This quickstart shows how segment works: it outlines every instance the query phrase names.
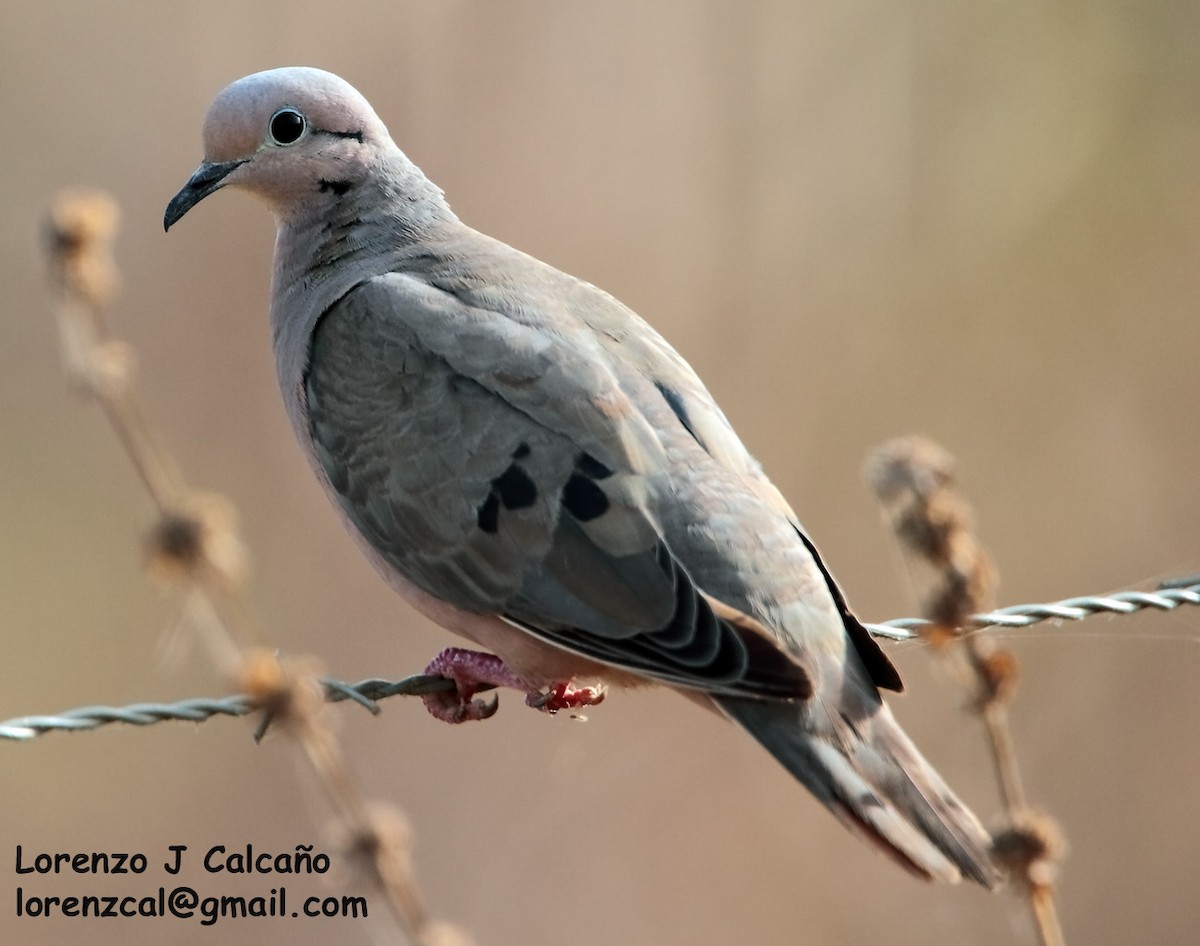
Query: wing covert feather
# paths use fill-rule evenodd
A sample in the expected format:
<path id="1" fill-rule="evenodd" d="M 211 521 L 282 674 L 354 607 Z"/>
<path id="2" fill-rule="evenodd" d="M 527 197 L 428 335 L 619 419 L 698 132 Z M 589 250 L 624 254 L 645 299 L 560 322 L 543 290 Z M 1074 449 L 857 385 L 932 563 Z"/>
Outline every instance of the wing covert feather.
<path id="1" fill-rule="evenodd" d="M 720 618 L 669 549 L 652 512 L 653 469 L 668 462 L 657 436 L 603 362 L 558 337 L 548 344 L 532 329 L 443 300 L 432 312 L 426 305 L 437 290 L 410 292 L 412 280 L 390 277 L 370 281 L 341 299 L 317 324 L 305 384 L 309 422 L 316 456 L 346 514 L 390 564 L 422 589 L 467 611 L 501 614 L 553 645 L 677 684 L 729 694 L 790 698 L 808 695 L 811 685 L 803 665 L 753 619 L 734 620 L 732 608 Z"/>

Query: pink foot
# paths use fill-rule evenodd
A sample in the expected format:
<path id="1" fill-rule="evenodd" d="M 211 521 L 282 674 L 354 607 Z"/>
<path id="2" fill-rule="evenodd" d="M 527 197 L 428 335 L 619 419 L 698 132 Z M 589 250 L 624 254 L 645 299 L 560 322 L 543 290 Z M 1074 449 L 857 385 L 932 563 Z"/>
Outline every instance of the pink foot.
<path id="1" fill-rule="evenodd" d="M 434 717 L 449 723 L 458 723 L 489 718 L 498 710 L 498 696 L 489 701 L 472 699 L 481 687 L 507 686 L 525 689 L 519 680 L 499 658 L 493 655 L 459 648 L 446 648 L 425 669 L 424 674 L 447 677 L 455 682 L 457 688 L 423 695 L 422 699 L 427 709 Z"/>
<path id="2" fill-rule="evenodd" d="M 489 701 L 472 699 L 480 689 L 503 686 L 526 693 L 527 705 L 553 715 L 563 709 L 597 704 L 603 701 L 606 692 L 603 687 L 577 687 L 570 681 L 554 683 L 546 693 L 519 677 L 498 656 L 459 648 L 446 648 L 425 669 L 425 674 L 445 677 L 454 681 L 457 688 L 423 695 L 422 699 L 431 715 L 446 722 L 455 723 L 490 718 L 498 709 L 498 697 Z"/>

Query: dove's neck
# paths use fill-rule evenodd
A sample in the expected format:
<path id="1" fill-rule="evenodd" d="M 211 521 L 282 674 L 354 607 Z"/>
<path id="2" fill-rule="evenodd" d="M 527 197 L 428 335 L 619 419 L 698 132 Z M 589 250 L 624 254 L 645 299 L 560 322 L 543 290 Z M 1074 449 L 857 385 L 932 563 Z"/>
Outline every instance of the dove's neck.
<path id="1" fill-rule="evenodd" d="M 425 247 L 461 227 L 441 193 L 397 148 L 382 155 L 340 194 L 331 186 L 279 221 L 275 251 L 271 319 L 277 369 L 290 419 L 303 442 L 308 436 L 302 387 L 312 333 L 321 315 L 359 283 L 372 277 L 405 268 L 406 261 L 425 253 Z"/>

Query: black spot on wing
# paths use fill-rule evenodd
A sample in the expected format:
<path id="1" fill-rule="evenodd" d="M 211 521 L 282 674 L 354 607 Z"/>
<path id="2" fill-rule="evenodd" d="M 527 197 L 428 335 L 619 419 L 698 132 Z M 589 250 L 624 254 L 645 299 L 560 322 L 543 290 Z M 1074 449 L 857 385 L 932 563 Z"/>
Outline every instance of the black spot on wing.
<path id="1" fill-rule="evenodd" d="M 603 490 L 591 479 L 574 472 L 568 480 L 562 491 L 562 505 L 577 521 L 586 522 L 597 518 L 605 513 L 609 507 L 609 501 Z"/>
<path id="2" fill-rule="evenodd" d="M 578 457 L 574 468 L 582 474 L 594 480 L 601 480 L 613 475 L 613 471 L 586 452 Z"/>
<path id="3" fill-rule="evenodd" d="M 319 181 L 319 190 L 323 193 L 331 191 L 337 196 L 341 196 L 347 193 L 353 185 L 351 181 L 341 180 L 333 181 L 321 178 Z"/>
<path id="4" fill-rule="evenodd" d="M 535 503 L 538 495 L 535 483 L 521 467 L 514 463 L 508 466 L 502 474 L 491 481 L 492 490 L 506 509 L 511 510 L 531 507 Z"/>
<path id="5" fill-rule="evenodd" d="M 498 530 L 499 501 L 495 493 L 489 493 L 484 501 L 477 510 L 477 524 L 482 531 L 494 535 Z"/>
<path id="6" fill-rule="evenodd" d="M 537 501 L 538 491 L 536 485 L 530 476 L 514 461 L 498 476 L 491 480 L 489 492 L 477 509 L 477 526 L 485 533 L 496 534 L 499 526 L 500 509 L 513 510 L 531 507 Z M 522 459 L 531 452 L 527 444 L 521 443 L 512 455 L 516 459 Z"/>
<path id="7" fill-rule="evenodd" d="M 693 427 L 690 417 L 679 392 L 660 380 L 656 380 L 654 384 L 668 406 L 682 425 L 697 443 L 707 451 L 707 448 Z"/>

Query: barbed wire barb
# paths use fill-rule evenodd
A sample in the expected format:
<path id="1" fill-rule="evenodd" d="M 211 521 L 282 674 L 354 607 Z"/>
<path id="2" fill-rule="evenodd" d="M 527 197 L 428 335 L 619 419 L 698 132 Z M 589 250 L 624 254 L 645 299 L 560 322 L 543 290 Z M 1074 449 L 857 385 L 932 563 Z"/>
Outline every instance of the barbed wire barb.
<path id="1" fill-rule="evenodd" d="M 170 720 L 202 722 L 217 716 L 242 717 L 260 709 L 251 697 L 241 694 L 220 698 L 194 698 L 168 703 L 135 703 L 123 707 L 85 706 L 55 714 L 18 717 L 0 722 L 0 740 L 27 741 L 50 732 L 79 732 L 95 730 L 114 723 L 147 726 Z M 1200 606 L 1200 574 L 1162 583 L 1155 592 L 1131 591 L 1075 597 L 1052 603 L 1015 605 L 975 615 L 970 620 L 971 629 L 1002 628 L 1021 628 L 1052 620 L 1076 621 L 1104 613 L 1122 616 L 1146 610 L 1170 611 L 1185 605 Z M 393 681 L 381 678 L 369 678 L 352 683 L 330 678 L 320 679 L 327 702 L 352 701 L 377 716 L 381 711 L 380 701 L 395 696 L 419 696 L 455 686 L 452 680 L 436 675 L 418 674 Z M 930 623 L 919 618 L 901 618 L 865 626 L 876 637 L 902 642 L 919 638 L 919 628 Z"/>

